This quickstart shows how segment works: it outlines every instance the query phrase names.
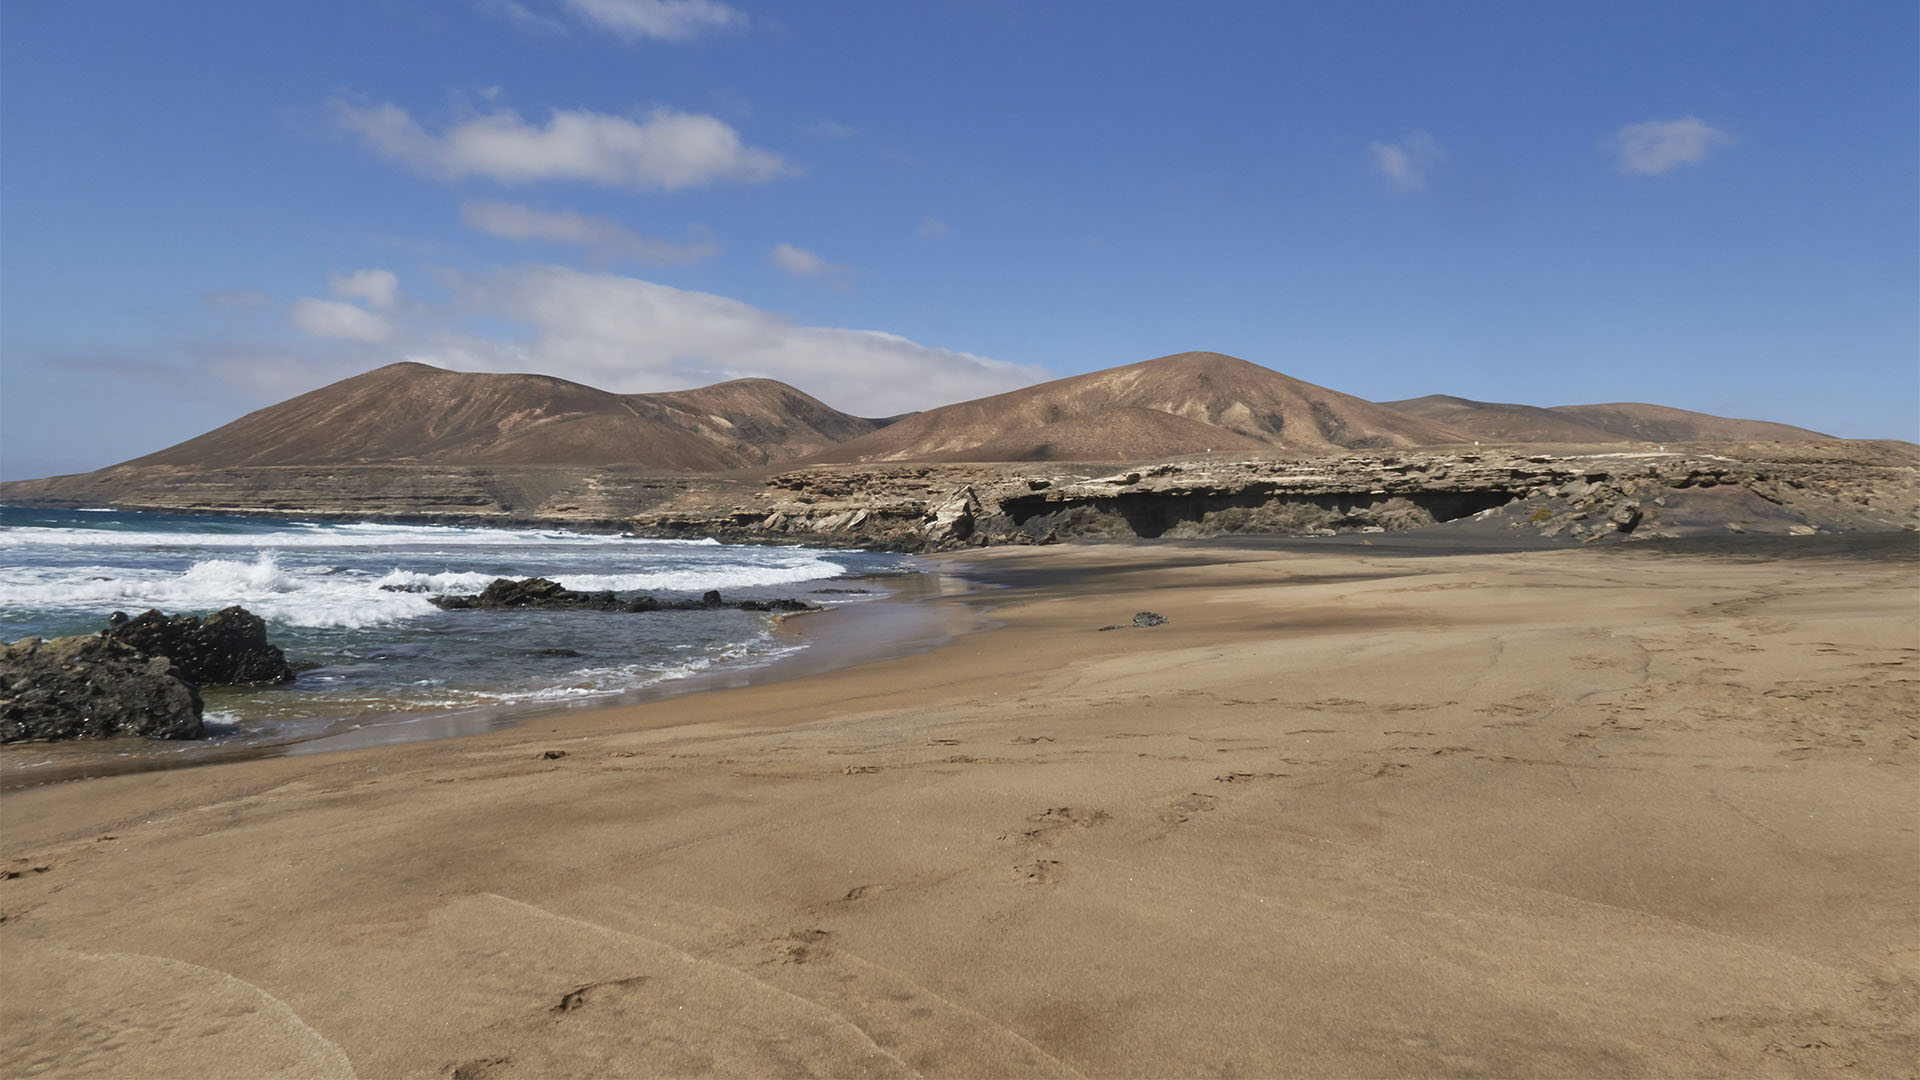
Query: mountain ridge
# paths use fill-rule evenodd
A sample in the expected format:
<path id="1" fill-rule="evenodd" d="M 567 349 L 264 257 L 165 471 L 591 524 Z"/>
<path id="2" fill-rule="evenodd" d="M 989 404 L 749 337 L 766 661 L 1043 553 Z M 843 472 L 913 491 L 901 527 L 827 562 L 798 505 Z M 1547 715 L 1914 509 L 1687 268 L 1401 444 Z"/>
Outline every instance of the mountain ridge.
<path id="1" fill-rule="evenodd" d="M 1584 405 L 1541 406 L 1484 401 L 1436 393 L 1418 398 L 1380 402 L 1384 406 L 1455 427 L 1477 439 L 1505 442 L 1551 442 L 1566 443 L 1800 440 L 1829 439 L 1833 436 L 1782 423 L 1726 417 L 1663 406 L 1632 402 Z"/>
<path id="2" fill-rule="evenodd" d="M 1470 437 L 1441 425 L 1297 379 L 1248 361 L 1214 352 L 1187 352 L 1064 378 L 992 396 L 930 409 L 802 460 L 808 464 L 920 461 L 1007 460 L 982 454 L 1006 453 L 1005 447 L 1048 448 L 1043 457 L 1026 456 L 1020 460 L 1117 460 L 1137 453 L 1153 456 L 1204 452 L 1210 449 L 1273 449 L 1304 452 L 1446 444 L 1471 441 Z M 1074 444 L 1100 456 L 1064 455 L 1053 449 L 1045 429 L 1070 421 L 1079 421 Z M 1138 446 L 1138 436 L 1151 432 L 1172 438 L 1176 445 Z M 1169 419 L 1147 419 L 1145 412 L 1159 412 Z M 1111 422 L 1098 432 L 1102 417 Z"/>
<path id="3" fill-rule="evenodd" d="M 455 372 L 415 362 L 400 362 L 369 371 L 258 410 L 200 436 L 121 464 L 207 467 L 392 463 L 405 464 L 645 465 L 669 472 L 724 472 L 785 460 L 875 430 L 876 422 L 834 410 L 794 387 L 769 379 L 742 379 L 684 391 L 622 395 L 547 375 Z"/>
<path id="4" fill-rule="evenodd" d="M 183 472 L 241 467 L 425 467 L 574 466 L 642 470 L 660 474 L 733 473 L 784 465 L 1145 460 L 1218 452 L 1308 455 L 1494 442 L 1582 444 L 1827 438 L 1791 425 L 1735 419 L 1640 403 L 1539 407 L 1440 395 L 1373 403 L 1219 352 L 1185 352 L 1069 377 L 899 417 L 863 418 L 837 410 L 784 382 L 752 377 L 676 392 L 618 394 L 548 375 L 456 372 L 412 361 L 386 365 L 255 411 L 214 430 L 107 469 L 168 469 Z"/>

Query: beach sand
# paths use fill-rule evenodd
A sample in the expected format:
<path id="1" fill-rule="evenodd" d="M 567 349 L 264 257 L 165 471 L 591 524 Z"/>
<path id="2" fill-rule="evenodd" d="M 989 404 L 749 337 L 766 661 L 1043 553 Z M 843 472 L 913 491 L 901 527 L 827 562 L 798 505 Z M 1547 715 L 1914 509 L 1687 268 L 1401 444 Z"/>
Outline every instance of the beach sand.
<path id="1" fill-rule="evenodd" d="M 991 626 L 937 650 L 795 680 L 557 717 L 493 735 L 46 785 L 0 796 L 0 1073 L 9 1076 L 927 1076 L 1898 1075 L 1920 1062 L 1920 578 L 1912 561 L 1686 556 L 1626 548 L 1419 556 L 1198 544 L 989 549 L 962 561 L 1009 584 L 968 596 Z M 1145 609 L 1167 615 L 1167 626 L 1099 631 Z"/>

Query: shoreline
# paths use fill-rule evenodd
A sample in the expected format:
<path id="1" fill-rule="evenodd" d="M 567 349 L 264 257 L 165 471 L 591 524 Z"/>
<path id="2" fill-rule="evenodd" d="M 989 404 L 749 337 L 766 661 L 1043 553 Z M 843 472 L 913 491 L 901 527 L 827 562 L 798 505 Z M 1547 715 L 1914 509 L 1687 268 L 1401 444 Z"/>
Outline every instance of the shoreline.
<path id="1" fill-rule="evenodd" d="M 111 1074 L 491 1075 L 621 1074 L 1052 1075 L 1800 1074 L 1821 1069 L 1898 1073 L 1920 1045 L 1920 918 L 1911 905 L 1920 583 L 1905 558 L 1731 559 L 1583 549 L 1408 556 L 1359 546 L 1305 552 L 1220 543 L 1002 548 L 958 554 L 959 571 L 1005 582 L 954 605 L 991 608 L 995 628 L 932 650 L 796 679 L 574 713 L 488 735 L 116 777 L 0 793 L 0 937 L 9 991 L 0 1001 L 0 1051 L 8 1061 Z M 1144 609 L 1169 616 L 1167 626 L 1098 632 Z"/>
<path id="2" fill-rule="evenodd" d="M 345 716 L 318 733 L 272 741 L 244 742 L 163 741 L 136 738 L 17 744 L 0 747 L 0 793 L 103 777 L 467 737 L 525 727 L 558 716 L 631 706 L 690 694 L 789 681 L 941 647 L 979 620 L 958 610 L 953 603 L 981 586 L 926 562 L 907 574 L 829 579 L 850 584 L 886 582 L 895 589 L 890 595 L 809 611 L 774 616 L 772 634 L 797 639 L 800 647 L 789 654 L 717 665 L 706 670 L 621 691 L 568 700 L 517 702 L 355 719 Z M 38 754 L 52 755 L 46 761 L 22 762 Z M 846 612 L 859 612 L 866 618 L 846 618 Z"/>

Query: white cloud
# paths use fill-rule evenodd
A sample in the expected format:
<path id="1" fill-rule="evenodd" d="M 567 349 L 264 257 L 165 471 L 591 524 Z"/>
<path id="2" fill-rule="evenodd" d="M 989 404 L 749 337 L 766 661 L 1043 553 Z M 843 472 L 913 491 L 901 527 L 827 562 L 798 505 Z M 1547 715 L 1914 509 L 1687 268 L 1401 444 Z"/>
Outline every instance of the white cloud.
<path id="1" fill-rule="evenodd" d="M 1713 150 L 1733 144 L 1736 140 L 1730 134 L 1713 128 L 1692 115 L 1671 121 L 1650 121 L 1624 126 L 1602 144 L 1614 153 L 1620 171 L 1642 175 L 1658 175 L 1684 164 L 1694 164 L 1705 160 Z"/>
<path id="2" fill-rule="evenodd" d="M 329 291 L 335 297 L 364 300 L 370 307 L 380 311 L 391 311 L 396 307 L 398 296 L 398 283 L 396 275 L 392 271 L 381 269 L 361 269 L 347 275 L 329 274 Z"/>
<path id="3" fill-rule="evenodd" d="M 484 13 L 518 25 L 522 28 L 548 34 L 565 32 L 566 26 L 559 21 L 537 13 L 518 0 L 475 0 L 476 7 Z"/>
<path id="4" fill-rule="evenodd" d="M 746 25 L 747 19 L 744 13 L 713 0 L 566 0 L 567 9 L 578 18 L 606 29 L 628 42 L 650 39 L 685 42 L 705 32 Z"/>
<path id="5" fill-rule="evenodd" d="M 237 311 L 260 311 L 272 306 L 274 301 L 271 295 L 261 290 L 246 288 L 211 291 L 202 294 L 202 304 L 212 308 Z"/>
<path id="6" fill-rule="evenodd" d="M 920 239 L 938 239 L 949 235 L 951 230 L 947 224 L 932 217 L 923 217 L 915 230 L 914 235 Z"/>
<path id="7" fill-rule="evenodd" d="M 507 184 L 549 180 L 572 180 L 649 190 L 676 190 L 724 181 L 763 182 L 790 170 L 781 155 L 744 145 L 736 129 L 714 117 L 657 107 L 642 121 L 584 110 L 553 110 L 545 126 L 530 124 L 513 110 L 500 110 L 469 118 L 436 135 L 425 130 L 404 109 L 392 104 L 365 106 L 337 100 L 331 104 L 334 124 L 356 135 L 379 154 L 422 173 L 452 179 L 481 176 Z"/>
<path id="8" fill-rule="evenodd" d="M 683 290 L 621 275 L 591 274 L 555 266 L 521 268 L 457 288 L 467 309 L 524 323 L 533 331 L 526 341 L 511 343 L 455 338 L 424 342 L 406 354 L 412 358 L 453 368 L 537 371 L 617 391 L 638 392 L 684 388 L 732 378 L 759 376 L 786 381 L 838 408 L 865 415 L 892 415 L 1013 389 L 1046 377 L 1043 371 L 924 345 L 887 332 L 798 325 L 782 316 L 727 297 Z"/>
<path id="9" fill-rule="evenodd" d="M 844 274 L 849 268 L 843 265 L 829 262 L 813 252 L 785 243 L 774 245 L 769 254 L 769 262 L 776 267 L 796 277 L 803 278 L 823 278 Z"/>
<path id="10" fill-rule="evenodd" d="M 562 211 L 544 211 L 512 203 L 471 200 L 460 205 L 463 221 L 469 228 L 505 239 L 556 243 L 584 247 L 604 258 L 627 258 L 646 265 L 693 264 L 720 254 L 720 247 L 704 229 L 691 228 L 689 242 L 678 243 L 642 236 L 613 221 Z"/>
<path id="11" fill-rule="evenodd" d="M 305 298 L 293 303 L 287 318 L 297 327 L 315 336 L 370 342 L 382 342 L 392 336 L 393 328 L 386 320 L 356 305 L 338 301 Z"/>
<path id="12" fill-rule="evenodd" d="M 1437 140 L 1430 134 L 1423 131 L 1414 131 L 1397 143 L 1389 144 L 1374 142 L 1370 146 L 1376 166 L 1394 188 L 1401 190 L 1418 190 L 1425 187 L 1428 175 L 1444 157 L 1444 152 Z"/>

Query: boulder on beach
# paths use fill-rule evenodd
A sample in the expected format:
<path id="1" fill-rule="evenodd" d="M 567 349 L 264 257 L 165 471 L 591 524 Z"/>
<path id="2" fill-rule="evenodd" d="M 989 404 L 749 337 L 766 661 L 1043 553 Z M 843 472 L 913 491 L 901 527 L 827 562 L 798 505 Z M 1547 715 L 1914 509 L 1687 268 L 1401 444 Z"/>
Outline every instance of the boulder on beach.
<path id="1" fill-rule="evenodd" d="M 139 735 L 156 738 L 191 739 L 203 736 L 202 702 L 197 689 L 168 657 L 147 656 L 129 645 L 103 636 L 87 635 L 44 640 L 31 637 L 0 647 L 0 743 L 59 740 L 88 736 Z"/>
<path id="2" fill-rule="evenodd" d="M 206 617 L 170 616 L 153 609 L 130 619 L 124 612 L 113 612 L 103 636 L 121 642 L 146 655 L 169 658 L 185 679 L 198 685 L 258 685 L 287 683 L 296 677 L 282 650 L 266 641 L 265 621 L 241 607 L 231 606 Z"/>

